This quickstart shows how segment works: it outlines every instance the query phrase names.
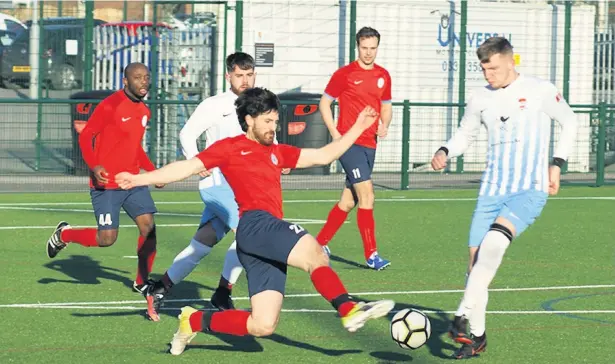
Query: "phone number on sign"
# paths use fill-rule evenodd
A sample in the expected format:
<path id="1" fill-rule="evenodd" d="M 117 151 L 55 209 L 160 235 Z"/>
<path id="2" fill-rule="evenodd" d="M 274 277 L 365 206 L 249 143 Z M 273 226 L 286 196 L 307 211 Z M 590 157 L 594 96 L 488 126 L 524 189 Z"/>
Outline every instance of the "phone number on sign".
<path id="1" fill-rule="evenodd" d="M 459 67 L 459 62 L 457 61 L 443 61 L 442 64 L 442 71 L 458 71 Z M 474 62 L 467 62 L 466 65 L 466 71 L 471 72 L 482 72 L 482 68 L 480 62 L 476 61 L 472 61 Z"/>

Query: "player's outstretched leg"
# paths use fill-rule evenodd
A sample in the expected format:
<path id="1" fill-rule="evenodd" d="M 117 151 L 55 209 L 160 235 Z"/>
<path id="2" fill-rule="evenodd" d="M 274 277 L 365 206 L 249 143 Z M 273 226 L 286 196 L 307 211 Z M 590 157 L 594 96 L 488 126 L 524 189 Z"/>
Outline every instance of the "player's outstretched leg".
<path id="1" fill-rule="evenodd" d="M 349 332 L 354 332 L 361 328 L 368 320 L 382 317 L 388 314 L 394 307 L 395 303 L 390 300 L 384 300 L 372 302 L 356 302 L 351 299 L 346 289 L 338 276 L 330 267 L 327 255 L 323 252 L 318 243 L 311 235 L 307 234 L 300 238 L 289 254 L 288 259 L 288 265 L 301 269 L 309 273 L 313 284 L 315 288 L 338 312 L 342 320 L 343 325 Z"/>
<path id="2" fill-rule="evenodd" d="M 95 228 L 73 229 L 66 221 L 60 221 L 52 234 L 46 243 L 46 250 L 48 258 L 53 258 L 70 243 L 76 243 L 86 247 L 95 247 L 99 246 L 97 239 L 97 229 Z"/>
<path id="3" fill-rule="evenodd" d="M 234 305 L 232 299 L 232 287 L 237 281 L 243 269 L 238 257 L 236 249 L 236 241 L 234 241 L 227 251 L 225 258 L 222 275 L 221 275 L 218 287 L 214 292 L 211 298 L 211 302 L 213 306 L 221 310 L 225 310 L 234 309 Z"/>

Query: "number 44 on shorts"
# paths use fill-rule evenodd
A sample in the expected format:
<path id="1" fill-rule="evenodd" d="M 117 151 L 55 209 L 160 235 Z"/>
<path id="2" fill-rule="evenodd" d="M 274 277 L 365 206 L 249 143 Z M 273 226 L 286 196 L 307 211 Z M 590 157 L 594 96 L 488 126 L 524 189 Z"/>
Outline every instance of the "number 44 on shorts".
<path id="1" fill-rule="evenodd" d="M 304 231 L 304 228 L 299 225 L 295 224 L 293 224 L 289 226 L 289 229 L 294 231 L 297 234 L 302 233 L 300 232 Z"/>
<path id="2" fill-rule="evenodd" d="M 109 213 L 105 213 L 107 214 L 100 214 L 99 216 L 98 223 L 100 226 L 111 225 L 112 225 L 111 214 Z"/>

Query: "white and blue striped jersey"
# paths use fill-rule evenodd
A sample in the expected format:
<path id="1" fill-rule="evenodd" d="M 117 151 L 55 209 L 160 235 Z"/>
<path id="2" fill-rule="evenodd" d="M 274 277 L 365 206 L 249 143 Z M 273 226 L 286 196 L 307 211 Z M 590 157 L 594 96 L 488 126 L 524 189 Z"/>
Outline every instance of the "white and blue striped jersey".
<path id="1" fill-rule="evenodd" d="M 207 98 L 200 103 L 190 117 L 180 132 L 179 136 L 183 154 L 188 159 L 192 158 L 199 153 L 197 141 L 204 132 L 206 135 L 206 148 L 218 141 L 230 137 L 234 137 L 244 133 L 239 123 L 234 103 L 238 96 L 230 90 L 229 91 Z M 215 168 L 210 171 L 211 175 L 200 180 L 198 189 L 202 189 L 227 183 L 219 168 Z"/>
<path id="2" fill-rule="evenodd" d="M 447 143 L 449 158 L 463 154 L 478 135 L 481 125 L 485 125 L 488 135 L 487 165 L 481 180 L 480 196 L 503 196 L 526 190 L 548 191 L 549 146 L 551 138 L 551 119 L 555 120 L 563 127 L 553 156 L 567 160 L 577 135 L 578 124 L 574 113 L 553 84 L 534 77 L 519 75 L 515 81 L 505 88 L 495 89 L 488 86 L 475 90 L 468 102 L 461 124 L 456 133 Z"/>

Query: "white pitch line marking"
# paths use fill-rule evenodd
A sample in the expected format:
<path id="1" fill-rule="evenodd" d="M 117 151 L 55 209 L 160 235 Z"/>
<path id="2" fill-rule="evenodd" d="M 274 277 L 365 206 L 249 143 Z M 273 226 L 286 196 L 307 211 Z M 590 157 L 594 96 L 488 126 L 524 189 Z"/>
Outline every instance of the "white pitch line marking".
<path id="1" fill-rule="evenodd" d="M 435 202 L 476 201 L 476 197 L 460 198 L 414 198 L 392 197 L 390 198 L 377 198 L 376 201 L 381 202 Z M 25 203 L 21 202 L 9 203 L 0 203 L 0 207 L 9 206 L 72 206 L 91 205 L 91 202 L 31 202 Z M 602 200 L 611 201 L 615 200 L 615 196 L 573 196 L 571 197 L 549 197 L 549 200 Z M 283 201 L 285 203 L 329 203 L 338 202 L 338 199 L 288 199 Z M 191 201 L 160 201 L 156 202 L 156 205 L 174 205 L 203 204 L 203 202 L 193 200 Z"/>
<path id="2" fill-rule="evenodd" d="M 548 315 L 563 314 L 615 314 L 615 310 L 571 310 L 567 311 L 487 311 L 486 314 L 516 315 L 514 314 L 525 315 L 535 315 L 544 314 Z M 140 306 L 62 306 L 64 305 L 56 306 L 36 306 L 27 305 L 23 306 L 14 306 L 11 308 L 56 309 L 76 309 L 99 310 L 142 310 L 146 308 L 146 305 Z M 281 312 L 294 313 L 335 313 L 335 310 L 327 309 L 282 309 Z M 422 310 L 423 313 L 430 314 L 453 314 L 457 312 L 455 311 Z M 180 307 L 173 308 L 163 307 L 159 311 L 181 311 Z M 205 311 L 218 311 L 217 309 L 209 308 L 204 308 Z M 399 310 L 392 310 L 391 313 L 399 312 Z"/>
<path id="3" fill-rule="evenodd" d="M 69 306 L 72 307 L 110 305 L 116 305 L 137 304 L 144 303 L 143 300 L 122 300 L 120 301 L 79 302 L 34 303 L 8 304 L 0 305 L 0 308 L 34 308 L 57 307 Z M 555 286 L 533 287 L 507 288 L 496 288 L 488 290 L 491 292 L 519 292 L 540 291 L 563 290 L 588 289 L 615 288 L 615 285 L 576 285 L 574 286 Z M 352 296 L 367 296 L 404 295 L 435 294 L 458 293 L 465 292 L 462 290 L 418 290 L 416 291 L 392 291 L 370 292 L 364 292 L 348 293 Z M 165 300 L 165 303 L 177 303 L 210 301 L 207 299 L 196 298 L 194 299 L 173 299 Z M 293 298 L 320 297 L 320 294 L 291 294 L 285 295 L 285 298 Z M 233 300 L 248 300 L 248 297 L 234 297 Z M 544 311 L 535 311 L 539 313 Z"/>

